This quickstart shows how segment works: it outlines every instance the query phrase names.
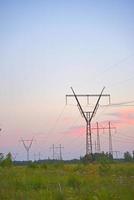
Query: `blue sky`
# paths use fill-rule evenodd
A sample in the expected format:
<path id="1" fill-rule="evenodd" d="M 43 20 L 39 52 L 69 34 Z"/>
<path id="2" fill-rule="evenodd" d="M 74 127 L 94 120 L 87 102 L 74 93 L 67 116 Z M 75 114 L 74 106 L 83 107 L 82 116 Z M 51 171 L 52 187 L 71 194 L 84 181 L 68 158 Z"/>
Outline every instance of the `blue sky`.
<path id="1" fill-rule="evenodd" d="M 134 2 L 129 0 L 108 1 L 104 0 L 100 1 L 72 1 L 40 1 L 18 1 L 0 0 L 0 80 L 1 90 L 0 94 L 1 100 L 0 125 L 3 129 L 3 133 L 1 133 L 1 151 L 6 152 L 11 151 L 15 152 L 20 151 L 18 159 L 25 158 L 24 150 L 19 141 L 20 137 L 28 138 L 35 137 L 38 144 L 35 143 L 32 151 L 39 151 L 46 152 L 45 157 L 50 156 L 49 147 L 54 143 L 61 142 L 65 146 L 64 153 L 68 152 L 67 143 L 64 139 L 64 135 L 70 127 L 84 126 L 83 119 L 79 118 L 76 124 L 72 124 L 79 115 L 77 108 L 67 106 L 63 115 L 56 126 L 55 122 L 65 103 L 65 94 L 71 93 L 70 86 L 74 87 L 77 93 L 99 93 L 103 86 L 106 86 L 105 93 L 110 93 L 113 102 L 129 101 L 134 100 L 133 90 L 134 80 L 134 42 L 133 38 L 134 32 Z M 84 153 L 85 149 L 84 145 L 85 141 L 84 135 L 80 138 L 69 135 L 67 141 L 75 140 L 77 144 L 75 148 L 72 141 L 72 151 L 77 153 L 68 154 L 74 157 Z M 134 137 L 132 134 L 133 128 L 132 124 L 126 123 L 125 130 L 126 137 Z M 124 145 L 119 151 L 132 150 L 132 145 Z M 98 120 L 102 120 L 110 116 L 104 112 L 99 119 L 95 118 L 94 121 Z M 106 112 L 111 113 L 115 112 L 115 108 L 111 108 Z M 122 113 L 121 108 L 116 108 L 116 113 Z M 134 110 L 132 106 L 130 111 L 123 110 L 125 112 L 133 113 Z M 77 146 L 82 146 L 82 150 L 79 152 Z M 54 125 L 56 131 L 50 131 Z M 111 121 L 111 118 L 106 119 Z"/>

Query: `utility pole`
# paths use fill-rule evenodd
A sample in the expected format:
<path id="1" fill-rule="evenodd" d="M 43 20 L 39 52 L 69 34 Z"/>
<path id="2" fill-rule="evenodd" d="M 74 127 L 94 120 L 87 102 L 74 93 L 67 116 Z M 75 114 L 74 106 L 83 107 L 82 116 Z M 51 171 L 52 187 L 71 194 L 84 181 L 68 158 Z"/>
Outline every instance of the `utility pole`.
<path id="1" fill-rule="evenodd" d="M 52 156 L 54 161 L 55 157 L 55 145 L 53 143 L 52 147 L 49 148 L 52 149 Z"/>
<path id="2" fill-rule="evenodd" d="M 61 146 L 61 143 L 58 148 L 57 146 L 56 148 L 59 149 L 59 160 L 62 160 L 62 149 L 63 149 L 65 148 Z"/>
<path id="3" fill-rule="evenodd" d="M 32 145 L 33 141 L 33 139 L 29 140 L 27 140 L 21 139 L 21 143 L 22 142 L 25 149 L 27 153 L 27 161 L 29 161 L 29 151 Z M 28 143 L 28 144 L 27 145 L 27 143 Z"/>
<path id="4" fill-rule="evenodd" d="M 108 94 L 103 94 L 103 92 L 105 88 L 105 86 L 102 90 L 100 94 L 91 94 L 81 95 L 83 94 L 76 95 L 72 87 L 71 88 L 71 89 L 73 93 L 73 95 L 66 95 L 66 105 L 67 103 L 67 98 L 70 97 L 75 97 L 77 104 L 79 110 L 81 114 L 84 118 L 86 122 L 86 155 L 90 155 L 92 159 L 92 152 L 93 154 L 92 145 L 92 140 L 91 127 L 91 123 L 92 119 L 95 115 L 99 106 L 99 104 L 101 97 L 109 97 L 109 105 L 110 103 L 110 95 Z M 82 107 L 78 99 L 78 97 L 87 97 L 87 101 L 89 105 L 89 97 L 98 97 L 97 101 L 93 110 L 93 111 L 84 112 Z"/>

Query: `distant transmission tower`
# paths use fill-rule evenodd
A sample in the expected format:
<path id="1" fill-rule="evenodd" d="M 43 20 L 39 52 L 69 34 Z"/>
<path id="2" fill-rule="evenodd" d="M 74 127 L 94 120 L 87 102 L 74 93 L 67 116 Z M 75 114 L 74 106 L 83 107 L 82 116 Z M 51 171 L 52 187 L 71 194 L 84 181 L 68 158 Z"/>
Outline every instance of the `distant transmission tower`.
<path id="1" fill-rule="evenodd" d="M 55 145 L 53 144 L 51 148 L 50 146 L 50 151 L 52 148 L 52 156 L 54 161 L 55 157 Z"/>
<path id="2" fill-rule="evenodd" d="M 33 139 L 29 140 L 27 140 L 21 139 L 21 143 L 22 142 L 25 149 L 27 153 L 27 161 L 29 161 L 29 151 L 32 145 L 33 141 Z"/>
<path id="3" fill-rule="evenodd" d="M 56 148 L 59 149 L 59 160 L 62 160 L 62 149 L 65 148 L 61 146 L 61 143 L 58 148 L 57 146 Z"/>
<path id="4" fill-rule="evenodd" d="M 115 158 L 118 159 L 119 159 L 120 153 L 120 151 L 113 151 L 113 155 L 115 152 Z"/>
<path id="5" fill-rule="evenodd" d="M 98 122 L 96 123 L 97 125 L 97 153 L 100 153 L 101 151 L 100 145 L 100 141 L 99 128 Z"/>
<path id="6" fill-rule="evenodd" d="M 111 126 L 111 122 L 109 121 L 108 123 L 108 127 L 102 127 L 103 130 L 107 130 L 108 128 L 109 134 L 109 154 L 112 154 L 113 156 L 113 151 L 112 138 L 112 131 L 113 129 L 116 130 L 116 127 Z"/>
<path id="7" fill-rule="evenodd" d="M 97 153 L 97 151 L 96 140 L 94 144 L 95 146 L 95 153 Z"/>
<path id="8" fill-rule="evenodd" d="M 34 155 L 34 161 L 36 161 L 36 153 L 32 154 Z"/>
<path id="9" fill-rule="evenodd" d="M 39 158 L 39 162 L 41 159 L 41 152 L 38 153 Z"/>
<path id="10" fill-rule="evenodd" d="M 12 157 L 13 161 L 15 161 L 18 154 L 19 153 L 12 153 Z"/>
<path id="11" fill-rule="evenodd" d="M 100 141 L 99 130 L 102 130 L 100 129 L 104 130 L 108 130 L 109 132 L 109 154 L 112 154 L 113 156 L 113 152 L 112 139 L 112 134 L 111 133 L 112 129 L 116 130 L 116 127 L 112 127 L 111 124 L 110 120 L 108 123 L 108 127 L 104 127 L 103 125 L 103 127 L 99 127 L 98 121 L 97 123 L 96 121 L 97 129 L 96 127 L 92 128 L 92 130 L 96 129 L 97 131 L 97 153 L 100 153 L 101 149 L 100 148 Z"/>
<path id="12" fill-rule="evenodd" d="M 92 157 L 93 150 L 92 147 L 92 142 L 91 127 L 91 123 L 92 119 L 95 115 L 99 106 L 99 104 L 101 97 L 109 97 L 109 105 L 110 103 L 110 95 L 108 94 L 102 94 L 105 88 L 105 86 L 102 90 L 100 94 L 88 94 L 80 95 L 82 94 L 76 95 L 72 87 L 71 88 L 71 89 L 73 93 L 73 95 L 66 95 L 66 104 L 67 102 L 67 97 L 75 97 L 77 104 L 79 110 L 81 114 L 84 118 L 86 122 L 86 155 L 90 155 Z M 78 97 L 86 97 L 88 102 L 89 102 L 89 97 L 98 97 L 97 101 L 93 110 L 93 111 L 84 112 L 82 107 L 78 99 Z"/>
<path id="13" fill-rule="evenodd" d="M 109 124 L 109 154 L 112 154 L 113 156 L 113 151 L 112 140 L 111 127 L 111 125 L 110 120 L 108 124 Z"/>
<path id="14" fill-rule="evenodd" d="M 97 142 L 96 149 L 96 153 L 101 153 L 100 141 L 100 137 L 99 130 L 104 128 L 99 127 L 99 125 L 97 121 L 96 123 L 96 127 L 92 127 L 91 129 L 93 130 L 97 130 Z"/>

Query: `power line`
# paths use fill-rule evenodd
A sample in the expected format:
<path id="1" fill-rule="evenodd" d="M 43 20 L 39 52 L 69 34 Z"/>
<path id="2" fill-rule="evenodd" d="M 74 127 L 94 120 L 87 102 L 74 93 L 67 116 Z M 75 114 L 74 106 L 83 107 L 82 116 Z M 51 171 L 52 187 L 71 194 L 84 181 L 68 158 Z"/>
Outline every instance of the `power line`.
<path id="1" fill-rule="evenodd" d="M 107 105 L 100 105 L 100 107 L 106 107 L 119 106 L 134 106 L 134 105 L 127 105 L 133 103 L 134 103 L 134 100 L 131 101 L 121 102 L 109 104 Z"/>
<path id="2" fill-rule="evenodd" d="M 121 59 L 117 62 L 108 66 L 103 72 L 108 72 L 106 71 L 112 70 L 116 67 L 120 65 L 120 64 L 125 62 L 126 61 L 130 58 L 134 56 L 134 52 L 133 54 L 131 54 L 128 56 Z"/>
<path id="3" fill-rule="evenodd" d="M 65 104 L 63 108 L 62 108 L 55 121 L 51 128 L 49 130 L 47 134 L 48 136 L 47 135 L 46 139 L 49 138 L 50 133 L 52 133 L 56 128 L 57 127 L 60 120 L 65 110 L 66 106 Z"/>
<path id="4" fill-rule="evenodd" d="M 117 62 L 113 64 L 110 65 L 103 70 L 103 74 L 100 76 L 103 77 L 105 73 L 109 71 L 114 69 L 116 66 L 116 70 L 118 65 L 119 66 L 122 62 L 123 63 L 129 59 L 130 58 L 134 56 L 134 54 L 130 54 L 130 55 L 121 59 Z M 102 83 L 102 77 L 100 81 L 99 79 L 99 83 Z"/>

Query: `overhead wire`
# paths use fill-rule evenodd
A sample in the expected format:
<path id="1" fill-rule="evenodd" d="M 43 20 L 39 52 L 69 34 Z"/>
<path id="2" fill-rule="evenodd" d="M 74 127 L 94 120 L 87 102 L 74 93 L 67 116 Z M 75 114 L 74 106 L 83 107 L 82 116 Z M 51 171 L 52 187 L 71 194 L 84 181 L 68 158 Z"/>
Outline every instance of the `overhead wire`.
<path id="1" fill-rule="evenodd" d="M 132 57 L 134 56 L 134 53 L 131 54 L 121 59 L 117 62 L 108 66 L 108 68 L 107 66 L 103 72 L 104 72 L 104 73 L 110 70 L 112 70 L 116 67 L 120 65 L 122 63 L 123 63 L 128 60 Z"/>
<path id="2" fill-rule="evenodd" d="M 49 138 L 50 134 L 54 133 L 53 132 L 56 128 L 57 127 L 58 127 L 59 122 L 62 117 L 64 112 L 65 112 L 66 104 L 65 104 L 57 116 L 57 117 L 54 123 L 51 127 L 47 132 L 48 133 L 43 134 L 47 137 L 45 137 L 45 141 L 46 140 Z M 48 136 L 46 136 L 46 135 L 47 135 Z"/>
<path id="3" fill-rule="evenodd" d="M 120 60 L 112 64 L 106 65 L 107 66 L 103 68 L 105 69 L 101 71 L 103 73 L 98 76 L 102 78 L 98 81 L 98 79 L 96 80 L 97 84 L 101 85 L 99 84 L 101 83 L 102 85 L 102 83 L 104 79 L 103 77 L 104 77 L 106 73 L 116 68 L 117 70 L 119 68 L 121 64 L 127 61 L 132 57 L 134 56 L 134 53 L 132 53 L 127 56 L 123 58 L 119 59 Z M 130 79 L 132 79 L 131 77 Z"/>

